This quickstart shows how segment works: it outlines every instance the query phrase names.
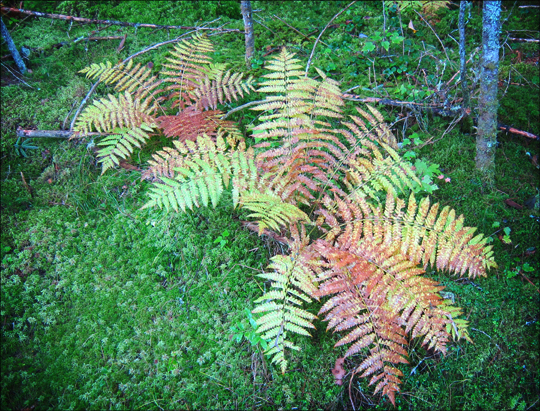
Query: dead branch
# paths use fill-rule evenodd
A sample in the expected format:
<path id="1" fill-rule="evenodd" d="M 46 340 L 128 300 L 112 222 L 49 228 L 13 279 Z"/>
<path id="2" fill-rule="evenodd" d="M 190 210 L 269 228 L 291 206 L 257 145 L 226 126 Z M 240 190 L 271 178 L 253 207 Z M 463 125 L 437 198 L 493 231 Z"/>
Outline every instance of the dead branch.
<path id="1" fill-rule="evenodd" d="M 144 27 L 160 29 L 170 29 L 193 30 L 217 30 L 216 28 L 212 28 L 200 26 L 183 26 L 161 25 L 142 23 L 133 23 L 110 20 L 91 19 L 57 14 L 39 12 L 13 8 L 9 7 L 2 7 L 1 11 L 6 14 L 10 13 L 19 14 L 24 14 L 32 16 L 45 18 L 66 20 L 67 21 L 73 21 L 85 24 L 100 24 L 117 25 L 127 27 Z"/>
<path id="2" fill-rule="evenodd" d="M 522 42 L 539 43 L 540 41 L 540 39 L 531 39 L 519 38 L 515 38 L 509 37 L 508 40 L 518 42 Z"/>
<path id="3" fill-rule="evenodd" d="M 17 137 L 30 138 L 55 138 L 68 139 L 79 134 L 78 132 L 74 132 L 67 130 L 26 130 L 19 126 L 16 132 Z M 92 132 L 85 135 L 86 136 L 103 136 L 108 135 L 113 133 L 106 133 Z"/>
<path id="4" fill-rule="evenodd" d="M 507 131 L 505 132 L 524 136 L 525 137 L 533 139 L 538 140 L 540 141 L 540 136 L 535 135 L 535 134 L 520 130 L 510 126 L 501 124 L 498 124 L 497 128 L 500 130 Z"/>
<path id="5" fill-rule="evenodd" d="M 297 33 L 301 35 L 305 39 L 309 41 L 311 41 L 311 40 L 308 36 L 301 32 L 291 25 L 286 22 L 286 21 L 282 19 L 278 16 L 274 14 L 273 16 L 282 22 Z M 320 41 L 320 42 L 328 47 L 329 47 L 329 45 L 321 40 Z"/>
<path id="6" fill-rule="evenodd" d="M 325 31 L 331 24 L 333 21 L 354 4 L 356 3 L 356 0 L 355 0 L 348 5 L 335 15 L 327 24 L 324 28 L 319 34 L 315 42 L 306 67 L 305 73 L 305 77 L 308 77 L 307 76 L 316 47 L 322 35 Z"/>

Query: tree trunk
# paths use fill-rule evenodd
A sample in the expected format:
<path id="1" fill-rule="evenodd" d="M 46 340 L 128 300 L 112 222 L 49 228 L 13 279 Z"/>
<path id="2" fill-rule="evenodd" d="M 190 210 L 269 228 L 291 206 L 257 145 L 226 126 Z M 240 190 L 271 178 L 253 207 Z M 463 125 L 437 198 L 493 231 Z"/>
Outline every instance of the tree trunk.
<path id="1" fill-rule="evenodd" d="M 476 167 L 483 173 L 486 180 L 489 184 L 493 184 L 495 163 L 495 153 L 497 141 L 497 118 L 498 100 L 497 96 L 498 86 L 499 42 L 501 4 L 500 0 L 483 1 L 483 18 L 482 39 L 483 51 L 481 67 L 481 78 L 480 85 L 479 106 L 478 129 L 476 143 Z"/>
<path id="2" fill-rule="evenodd" d="M 254 50 L 254 45 L 255 41 L 254 36 L 253 23 L 251 1 L 241 1 L 241 12 L 243 17 L 245 29 L 245 38 L 246 52 L 245 57 L 247 68 L 251 70 L 251 60 L 253 56 Z"/>
<path id="3" fill-rule="evenodd" d="M 465 134 L 471 134 L 473 123 L 472 117 L 468 115 L 470 112 L 470 105 L 469 92 L 467 83 L 466 56 L 466 44 L 465 21 L 465 16 L 467 9 L 470 5 L 470 1 L 461 1 L 460 4 L 459 21 L 458 25 L 459 29 L 459 43 L 460 65 L 460 78 L 463 100 L 461 110 L 463 117 L 461 121 L 460 128 L 461 132 Z"/>
<path id="4" fill-rule="evenodd" d="M 466 49 L 465 45 L 466 41 L 465 28 L 465 13 L 469 3 L 468 1 L 460 1 L 459 24 L 459 35 L 460 39 L 459 43 L 460 65 L 460 79 L 462 88 L 463 100 L 463 110 L 466 110 L 469 106 L 469 93 L 467 88 L 466 69 Z"/>
<path id="5" fill-rule="evenodd" d="M 23 75 L 26 71 L 26 67 L 25 64 L 20 55 L 4 23 L 2 18 L 0 16 L 0 25 L 2 37 L 5 39 L 9 50 L 15 61 L 20 71 Z"/>

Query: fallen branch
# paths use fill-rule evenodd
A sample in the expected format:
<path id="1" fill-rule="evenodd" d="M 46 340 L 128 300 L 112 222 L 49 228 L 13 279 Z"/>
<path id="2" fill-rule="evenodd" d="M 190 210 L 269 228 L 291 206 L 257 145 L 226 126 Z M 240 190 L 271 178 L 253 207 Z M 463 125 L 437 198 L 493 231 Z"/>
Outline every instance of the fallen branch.
<path id="1" fill-rule="evenodd" d="M 66 15 L 48 13 L 32 11 L 7 7 L 2 7 L 1 10 L 3 14 L 7 14 L 11 13 L 18 14 L 24 14 L 37 17 L 55 19 L 59 19 L 87 24 L 102 24 L 117 25 L 127 27 L 142 27 L 162 29 L 200 30 L 217 30 L 216 28 L 212 28 L 200 26 L 185 26 L 161 25 L 142 23 L 133 23 L 110 20 L 91 19 Z"/>
<path id="2" fill-rule="evenodd" d="M 76 136 L 80 133 L 67 130 L 26 130 L 19 126 L 16 132 L 17 137 L 32 138 L 55 138 L 68 139 L 72 137 Z M 92 132 L 84 134 L 87 136 L 103 136 L 108 135 L 113 133 L 107 133 Z"/>
<path id="3" fill-rule="evenodd" d="M 540 41 L 540 39 L 531 39 L 519 38 L 515 38 L 509 37 L 508 40 L 518 42 L 522 42 L 539 43 Z"/>
<path id="4" fill-rule="evenodd" d="M 532 133 L 517 129 L 513 127 L 501 124 L 497 124 L 499 125 L 497 126 L 499 130 L 503 130 L 509 133 L 520 135 L 522 135 L 522 136 L 540 141 L 540 136 L 538 136 Z"/>
<path id="5" fill-rule="evenodd" d="M 391 106 L 408 108 L 410 109 L 414 108 L 422 110 L 427 110 L 444 117 L 454 117 L 460 115 L 462 109 L 460 105 L 447 108 L 440 106 L 430 105 L 426 105 L 422 103 L 403 101 L 395 100 L 384 98 L 378 98 L 374 97 L 362 98 L 359 96 L 348 94 L 343 94 L 345 100 L 367 103 L 378 103 Z"/>

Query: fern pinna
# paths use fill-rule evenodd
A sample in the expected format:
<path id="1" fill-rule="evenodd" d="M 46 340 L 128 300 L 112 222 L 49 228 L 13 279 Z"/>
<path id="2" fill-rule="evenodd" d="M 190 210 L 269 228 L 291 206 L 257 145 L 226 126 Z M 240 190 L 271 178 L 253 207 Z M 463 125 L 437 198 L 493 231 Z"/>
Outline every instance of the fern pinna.
<path id="1" fill-rule="evenodd" d="M 157 206 L 178 211 L 211 204 L 216 207 L 225 190 L 232 190 L 233 206 L 251 210 L 250 217 L 258 223 L 260 234 L 267 228 L 288 235 L 289 255 L 275 255 L 267 273 L 259 275 L 270 282 L 268 291 L 257 300 L 253 312 L 263 314 L 258 320 L 258 332 L 269 342 L 267 353 L 285 373 L 292 351 L 299 350 L 295 335 L 309 336 L 316 316 L 305 309 L 305 304 L 318 300 L 324 302 L 319 312 L 333 332 L 342 334 L 335 347 L 348 346 L 345 357 L 361 358 L 352 373 L 365 377 L 394 404 L 403 374 L 400 364 L 407 363 L 407 345 L 412 338 L 420 338 L 425 347 L 444 354 L 451 338 L 469 340 L 466 321 L 460 318 L 461 310 L 440 296 L 441 286 L 424 274 L 428 266 L 462 275 L 485 276 L 488 269 L 496 266 L 491 249 L 483 235 L 477 235 L 448 206 L 441 210 L 427 198 L 417 201 L 412 193 L 407 200 L 401 198 L 419 181 L 410 163 L 400 158 L 395 138 L 377 110 L 370 106 L 347 119 L 342 115 L 343 98 L 338 84 L 319 71 L 319 80 L 306 78 L 297 59 L 285 49 L 266 66 L 270 73 L 264 75 L 257 91 L 266 97 L 253 110 L 263 112 L 262 123 L 252 129 L 254 142 L 251 147 L 238 136 L 234 138 L 218 127 L 192 141 L 174 141 L 175 147 L 163 149 L 154 155 L 144 176 L 154 181 L 147 207 Z M 180 108 L 206 106 L 211 109 L 220 96 L 202 99 L 190 89 L 198 87 L 190 79 L 195 69 L 189 65 L 180 79 L 186 88 L 172 87 Z M 208 87 L 221 81 L 207 76 Z"/>
<path id="2" fill-rule="evenodd" d="M 224 112 L 217 110 L 217 105 L 233 101 L 253 90 L 253 78 L 243 79 L 242 74 L 225 71 L 225 64 L 213 64 L 210 55 L 213 51 L 212 45 L 204 35 L 195 34 L 191 41 L 183 40 L 176 44 L 159 75 L 152 75 L 150 67 L 134 64 L 132 59 L 127 64 L 121 63 L 113 66 L 110 62 L 103 64 L 94 64 L 80 71 L 88 77 L 113 85 L 115 90 L 123 93 L 117 98 L 112 95 L 95 102 L 81 114 L 74 129 L 81 138 L 94 129 L 107 136 L 97 145 L 101 148 L 97 153 L 104 172 L 118 164 L 120 160 L 128 158 L 136 147 L 140 148 L 150 137 L 151 133 L 162 130 L 165 136 L 176 138 L 181 141 L 196 139 L 204 134 L 214 136 L 221 132 L 229 135 L 232 140 L 238 138 L 240 133 L 234 123 L 220 119 Z"/>

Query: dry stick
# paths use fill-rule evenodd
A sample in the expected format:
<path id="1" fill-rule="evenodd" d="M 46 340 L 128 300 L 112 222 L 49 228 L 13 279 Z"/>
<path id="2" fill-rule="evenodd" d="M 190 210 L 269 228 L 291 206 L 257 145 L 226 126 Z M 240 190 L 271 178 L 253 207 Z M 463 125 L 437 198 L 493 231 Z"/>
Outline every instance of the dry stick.
<path id="1" fill-rule="evenodd" d="M 444 51 L 448 61 L 450 61 L 450 60 L 446 51 L 446 49 L 444 45 L 439 37 L 430 24 L 426 21 L 422 15 L 415 10 L 414 10 L 417 15 L 425 22 L 435 35 L 436 37 L 439 41 Z"/>
<path id="2" fill-rule="evenodd" d="M 133 23 L 108 20 L 91 19 L 57 14 L 46 13 L 6 7 L 2 7 L 1 10 L 4 13 L 17 13 L 26 14 L 32 16 L 54 19 L 59 19 L 78 22 L 88 24 L 104 24 L 135 27 L 143 27 L 163 29 L 172 29 L 195 30 L 217 30 L 214 28 L 209 28 L 202 26 L 184 26 L 162 25 L 139 23 Z M 239 32 L 241 30 L 235 30 Z"/>
<path id="3" fill-rule="evenodd" d="M 224 114 L 221 118 L 223 120 L 227 118 L 228 116 L 237 111 L 239 111 L 245 108 L 249 107 L 253 105 L 260 104 L 267 102 L 266 100 L 261 100 L 257 101 L 252 101 L 245 104 L 237 107 L 231 110 Z"/>
<path id="4" fill-rule="evenodd" d="M 307 77 L 310 65 L 317 45 L 322 35 L 325 31 L 336 18 L 340 16 L 340 15 L 354 4 L 356 3 L 356 0 L 355 0 L 348 5 L 339 12 L 331 19 L 320 33 L 315 42 L 311 53 L 306 67 L 305 73 L 305 77 Z"/>
<path id="5" fill-rule="evenodd" d="M 531 39 L 519 38 L 515 38 L 509 37 L 508 40 L 519 42 L 526 42 L 539 43 L 540 41 L 540 39 Z"/>
<path id="6" fill-rule="evenodd" d="M 124 64 L 130 60 L 149 51 L 153 50 L 164 45 L 173 43 L 178 42 L 181 38 L 186 36 L 198 30 L 193 30 L 183 34 L 172 40 L 170 40 L 160 43 L 155 44 L 128 57 L 121 63 Z M 82 109 L 86 103 L 88 99 L 93 93 L 95 89 L 100 82 L 99 78 L 82 101 L 77 111 L 76 112 L 70 125 L 70 130 L 73 130 L 74 125 Z M 237 32 L 240 30 L 234 29 L 222 30 L 223 25 L 215 29 L 221 29 L 220 33 Z M 210 24 L 218 20 L 218 18 L 205 24 Z M 218 33 L 214 33 L 210 35 L 217 34 Z"/>
<path id="7" fill-rule="evenodd" d="M 68 139 L 73 135 L 78 133 L 68 130 L 26 130 L 19 126 L 20 127 L 16 130 L 16 134 L 18 137 L 31 138 L 57 138 Z M 95 136 L 101 136 L 105 135 L 114 134 L 115 133 L 108 133 L 92 132 L 85 135 Z"/>
<path id="8" fill-rule="evenodd" d="M 422 103 L 394 100 L 390 99 L 373 97 L 363 98 L 359 96 L 348 94 L 344 94 L 344 99 L 346 100 L 367 103 L 378 103 L 391 106 L 409 108 L 414 107 L 421 110 L 430 110 L 435 114 L 445 117 L 457 117 L 460 113 L 459 107 L 447 108 L 442 106 L 428 105 Z M 496 129 L 505 131 L 513 134 L 517 134 L 531 139 L 540 140 L 540 137 L 532 133 L 501 124 L 498 124 Z"/>

